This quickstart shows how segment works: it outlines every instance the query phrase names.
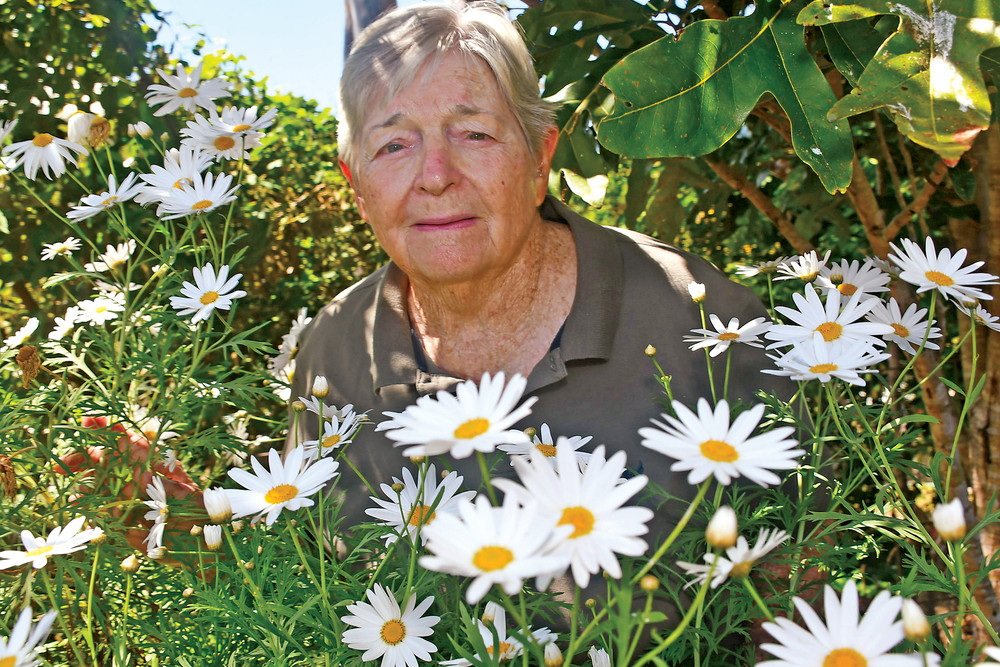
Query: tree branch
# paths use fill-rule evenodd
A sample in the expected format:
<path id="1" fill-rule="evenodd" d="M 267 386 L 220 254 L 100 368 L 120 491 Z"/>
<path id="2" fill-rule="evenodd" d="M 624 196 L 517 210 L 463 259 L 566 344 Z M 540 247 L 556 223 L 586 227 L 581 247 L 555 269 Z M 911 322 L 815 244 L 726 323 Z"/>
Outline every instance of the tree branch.
<path id="1" fill-rule="evenodd" d="M 725 182 L 744 196 L 773 223 L 785 239 L 790 243 L 797 253 L 803 254 L 814 249 L 813 245 L 797 230 L 791 220 L 772 202 L 770 198 L 745 177 L 734 170 L 727 164 L 713 159 L 706 155 L 702 157 L 707 165 Z"/>
<path id="2" fill-rule="evenodd" d="M 884 238 L 885 225 L 884 220 L 884 213 L 879 205 L 875 194 L 868 179 L 856 155 L 852 165 L 852 180 L 846 191 L 865 229 L 868 240 L 876 256 L 884 259 L 887 255 L 889 248 Z"/>
<path id="3" fill-rule="evenodd" d="M 893 240 L 902 227 L 915 215 L 924 210 L 933 194 L 941 183 L 947 173 L 948 168 L 943 161 L 939 160 L 935 165 L 924 186 L 918 195 L 910 204 L 894 217 L 885 230 L 884 237 L 886 242 Z"/>

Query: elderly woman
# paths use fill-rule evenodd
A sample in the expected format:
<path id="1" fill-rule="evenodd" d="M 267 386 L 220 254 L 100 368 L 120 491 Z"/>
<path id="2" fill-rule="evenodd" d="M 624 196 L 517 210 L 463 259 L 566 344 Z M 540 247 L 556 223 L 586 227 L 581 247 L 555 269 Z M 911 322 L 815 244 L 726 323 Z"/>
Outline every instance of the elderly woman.
<path id="1" fill-rule="evenodd" d="M 688 285 L 695 281 L 707 286 L 706 311 L 744 321 L 765 314 L 758 299 L 699 258 L 643 235 L 590 223 L 547 194 L 550 164 L 558 137 L 550 106 L 539 98 L 538 80 L 525 44 L 498 4 L 408 6 L 384 15 L 362 32 L 345 64 L 341 85 L 342 114 L 339 142 L 343 168 L 353 186 L 359 209 L 392 261 L 332 300 L 302 335 L 292 396 L 308 396 L 315 376 L 326 376 L 331 389 L 326 404 L 351 404 L 380 422 L 384 411 L 401 411 L 421 397 L 492 372 L 527 376 L 527 394 L 539 397 L 532 414 L 517 427 L 548 425 L 555 435 L 590 435 L 613 450 L 626 450 L 630 469 L 641 470 L 656 484 L 681 497 L 691 493 L 683 475 L 669 471 L 670 460 L 641 446 L 637 430 L 661 411 L 662 392 L 645 349 L 652 344 L 665 371 L 673 377 L 673 396 L 689 405 L 711 394 L 704 353 L 688 351 L 681 338 L 701 325 L 699 308 L 689 296 Z M 408 462 L 382 433 L 366 426 L 345 454 L 371 485 L 389 481 Z M 764 360 L 762 352 L 741 345 L 732 359 L 730 393 L 747 398 L 767 381 L 759 372 Z M 342 465 L 343 516 L 348 523 L 364 521 L 370 494 L 356 474 Z M 466 484 L 475 489 L 479 477 L 474 458 L 447 463 L 466 475 Z M 300 418 L 298 440 L 315 439 L 315 421 Z"/>

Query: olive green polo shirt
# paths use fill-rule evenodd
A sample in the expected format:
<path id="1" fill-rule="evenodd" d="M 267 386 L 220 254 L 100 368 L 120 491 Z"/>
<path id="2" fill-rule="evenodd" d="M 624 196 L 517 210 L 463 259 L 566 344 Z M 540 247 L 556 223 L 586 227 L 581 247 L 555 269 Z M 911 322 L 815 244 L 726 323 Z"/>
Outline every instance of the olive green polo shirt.
<path id="1" fill-rule="evenodd" d="M 558 342 L 529 375 L 526 394 L 538 396 L 531 415 L 517 425 L 519 429 L 548 423 L 554 436 L 592 435 L 586 451 L 601 443 L 627 453 L 627 465 L 677 497 L 694 497 L 684 473 L 670 472 L 671 459 L 641 446 L 637 430 L 661 413 L 664 394 L 645 350 L 651 343 L 657 350 L 657 361 L 672 378 L 673 398 L 693 407 L 699 397 L 711 397 L 704 350 L 690 351 L 682 338 L 703 324 L 686 286 L 693 281 L 706 284 L 706 313 L 715 313 L 725 321 L 737 316 L 741 324 L 767 313 L 757 297 L 748 289 L 729 280 L 707 261 L 642 234 L 594 224 L 550 196 L 541 207 L 542 218 L 569 224 L 576 245 L 578 272 L 574 301 Z M 417 361 L 406 304 L 407 277 L 391 262 L 342 293 L 320 311 L 301 336 L 292 396 L 307 396 L 315 376 L 325 375 L 331 389 L 325 403 L 340 406 L 350 403 L 376 423 L 384 420 L 383 411 L 402 411 L 421 396 L 453 388 L 460 380 L 432 366 L 422 371 Z M 347 455 L 373 488 L 391 481 L 409 461 L 385 436 L 368 424 L 347 448 Z M 761 349 L 735 344 L 730 373 L 729 398 L 751 398 L 757 389 L 781 390 L 786 380 L 759 372 L 769 363 Z M 337 489 L 345 495 L 342 511 L 346 526 L 365 521 L 370 492 L 348 465 L 342 465 Z M 465 487 L 476 488 L 480 480 L 475 457 L 458 461 L 448 458 L 444 464 L 466 475 Z M 300 419 L 300 439 L 316 439 L 316 419 Z M 715 360 L 717 388 L 721 393 L 725 354 Z M 511 475 L 508 461 L 500 461 L 497 472 Z M 667 512 L 653 529 L 664 529 Z"/>

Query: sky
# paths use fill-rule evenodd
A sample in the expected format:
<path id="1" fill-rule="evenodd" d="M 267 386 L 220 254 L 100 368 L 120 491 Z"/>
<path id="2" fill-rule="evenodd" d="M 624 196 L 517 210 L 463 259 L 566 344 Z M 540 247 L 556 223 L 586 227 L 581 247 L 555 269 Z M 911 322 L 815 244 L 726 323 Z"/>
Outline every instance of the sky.
<path id="1" fill-rule="evenodd" d="M 159 41 L 166 46 L 172 44 L 175 35 L 179 40 L 174 52 L 194 65 L 190 48 L 199 40 L 198 32 L 203 32 L 215 48 L 225 47 L 235 54 L 245 56 L 243 67 L 261 78 L 268 77 L 268 89 L 291 93 L 316 100 L 320 107 L 336 108 L 336 87 L 343 60 L 344 0 L 284 0 L 280 2 L 257 0 L 154 0 L 154 5 L 166 15 L 172 30 L 162 32 Z M 194 28 L 187 28 L 182 24 L 192 24 Z"/>

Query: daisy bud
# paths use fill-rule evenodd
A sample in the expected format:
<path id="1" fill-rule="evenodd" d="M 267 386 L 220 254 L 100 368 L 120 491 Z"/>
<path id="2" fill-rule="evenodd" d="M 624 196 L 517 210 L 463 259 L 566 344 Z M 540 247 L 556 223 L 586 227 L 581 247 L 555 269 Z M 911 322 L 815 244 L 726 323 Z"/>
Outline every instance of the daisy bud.
<path id="1" fill-rule="evenodd" d="M 161 546 L 151 548 L 147 552 L 147 557 L 152 560 L 157 561 L 161 559 L 166 554 L 167 550 L 164 546 Z"/>
<path id="2" fill-rule="evenodd" d="M 216 551 L 220 548 L 222 540 L 222 529 L 220 525 L 209 524 L 211 525 L 204 525 L 203 532 L 207 548 L 211 551 Z"/>
<path id="3" fill-rule="evenodd" d="M 249 571 L 254 569 L 255 565 L 254 566 L 254 561 L 243 561 L 243 562 L 245 569 Z"/>
<path id="4" fill-rule="evenodd" d="M 189 532 L 191 536 L 196 537 L 200 536 L 203 531 L 202 527 L 199 525 L 193 525 Z"/>
<path id="5" fill-rule="evenodd" d="M 391 487 L 394 492 L 398 494 L 401 493 L 404 488 L 404 484 L 400 483 L 396 482 L 398 483 L 394 483 Z"/>
<path id="6" fill-rule="evenodd" d="M 291 405 L 291 407 L 295 412 L 300 413 L 304 412 L 307 408 L 306 404 L 300 400 L 295 400 Z"/>
<path id="7" fill-rule="evenodd" d="M 122 166 L 127 169 L 131 167 L 135 162 L 135 158 L 131 157 L 129 157 L 122 161 Z"/>
<path id="8" fill-rule="evenodd" d="M 412 464 L 417 465 L 421 464 L 425 460 L 426 456 L 410 456 L 409 459 L 410 460 Z"/>
<path id="9" fill-rule="evenodd" d="M 232 522 L 232 529 L 234 534 L 238 534 L 244 526 L 244 522 L 241 520 L 237 520 Z"/>
<path id="10" fill-rule="evenodd" d="M 107 535 L 102 531 L 96 535 L 91 539 L 89 543 L 96 546 L 99 546 L 103 544 L 107 541 Z"/>
<path id="11" fill-rule="evenodd" d="M 523 432 L 530 438 L 534 438 L 537 434 L 537 430 L 533 427 L 526 427 Z"/>
<path id="12" fill-rule="evenodd" d="M 735 545 L 738 537 L 737 517 L 730 506 L 722 506 L 715 513 L 707 526 L 705 534 L 707 542 L 713 547 L 719 549 L 726 549 Z"/>
<path id="13" fill-rule="evenodd" d="M 83 144 L 88 140 L 88 136 L 92 122 L 95 117 L 93 114 L 82 111 L 77 111 L 67 119 L 67 139 L 78 144 Z"/>
<path id="14" fill-rule="evenodd" d="M 144 139 L 149 139 L 152 137 L 153 131 L 147 123 L 141 121 L 137 123 L 128 125 L 128 136 L 138 136 Z"/>
<path id="15" fill-rule="evenodd" d="M 258 555 L 262 554 L 263 550 L 263 546 L 261 545 L 260 544 L 257 548 L 257 551 Z"/>
<path id="16" fill-rule="evenodd" d="M 134 554 L 129 556 L 122 560 L 121 565 L 122 570 L 130 574 L 136 572 L 140 565 L 137 558 Z"/>
<path id="17" fill-rule="evenodd" d="M 954 498 L 951 502 L 937 505 L 932 514 L 933 525 L 942 538 L 951 542 L 960 541 L 966 534 L 966 525 L 964 511 L 960 499 Z"/>
<path id="18" fill-rule="evenodd" d="M 194 592 L 194 589 L 190 587 L 183 589 L 182 595 L 183 597 L 188 598 L 192 596 Z"/>
<path id="19" fill-rule="evenodd" d="M 706 286 L 702 283 L 692 282 L 687 285 L 689 294 L 693 302 L 701 304 L 705 300 L 706 292 Z"/>
<path id="20" fill-rule="evenodd" d="M 654 575 L 646 575 L 641 578 L 639 583 L 642 590 L 646 592 L 654 592 L 659 588 L 660 582 Z"/>
<path id="21" fill-rule="evenodd" d="M 550 642 L 545 646 L 544 653 L 544 663 L 545 667 L 561 667 L 563 664 L 563 657 L 561 652 L 554 642 Z"/>
<path id="22" fill-rule="evenodd" d="M 324 399 L 329 393 L 329 386 L 325 376 L 318 376 L 314 378 L 312 389 L 312 395 L 320 399 Z"/>
<path id="23" fill-rule="evenodd" d="M 485 607 L 481 619 L 484 624 L 493 624 L 498 611 L 503 610 L 498 604 L 492 601 L 488 601 Z"/>
<path id="24" fill-rule="evenodd" d="M 593 667 L 611 667 L 610 657 L 604 649 L 600 649 L 592 646 L 587 654 L 591 660 Z"/>
<path id="25" fill-rule="evenodd" d="M 931 628 L 928 619 L 918 604 L 911 599 L 903 599 L 901 612 L 904 632 L 907 638 L 915 642 L 922 640 L 930 634 Z"/>
<path id="26" fill-rule="evenodd" d="M 597 602 L 595 598 L 587 598 L 584 603 L 587 608 L 592 609 L 596 607 Z"/>
<path id="27" fill-rule="evenodd" d="M 655 356 L 657 351 L 655 347 L 651 343 L 645 347 L 644 353 L 648 356 L 651 357 Z"/>
<path id="28" fill-rule="evenodd" d="M 166 142 L 170 139 L 170 134 L 167 132 L 162 132 L 160 136 L 160 141 L 165 143 Z"/>
<path id="29" fill-rule="evenodd" d="M 206 490 L 203 495 L 203 501 L 210 518 L 213 523 L 223 523 L 232 518 L 232 510 L 229 498 L 225 491 L 221 488 L 217 487 L 215 488 Z"/>

